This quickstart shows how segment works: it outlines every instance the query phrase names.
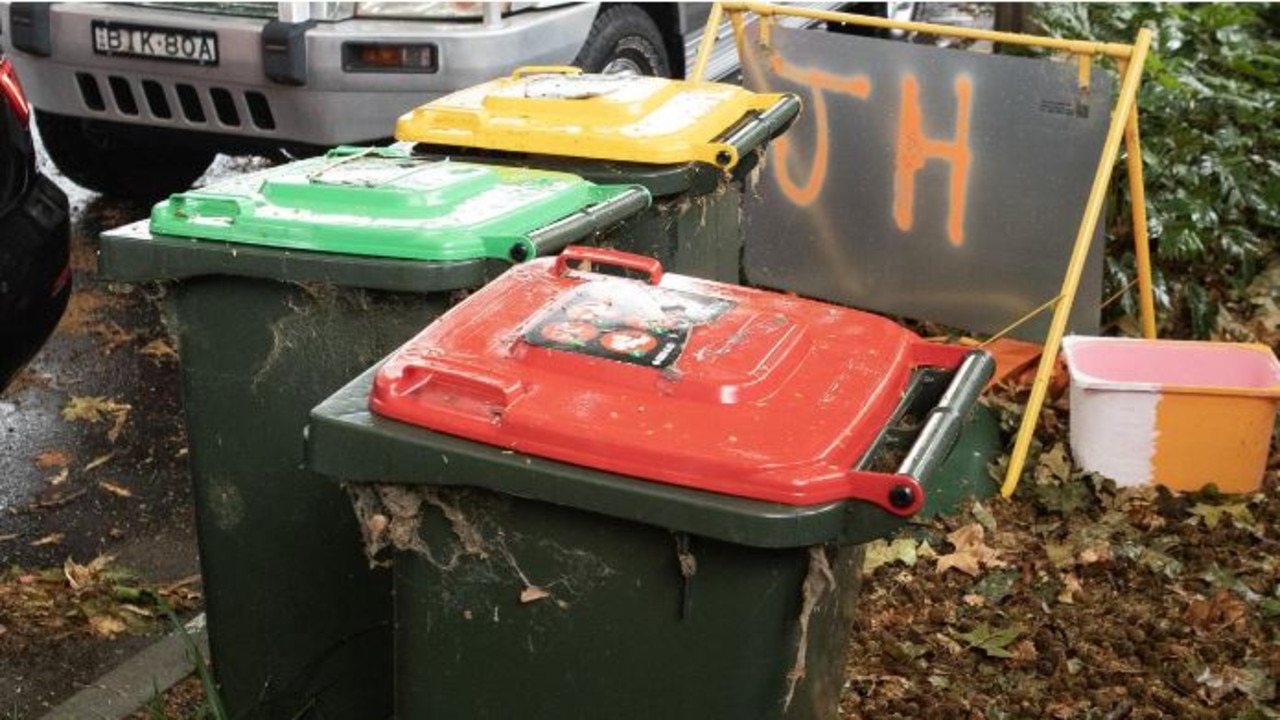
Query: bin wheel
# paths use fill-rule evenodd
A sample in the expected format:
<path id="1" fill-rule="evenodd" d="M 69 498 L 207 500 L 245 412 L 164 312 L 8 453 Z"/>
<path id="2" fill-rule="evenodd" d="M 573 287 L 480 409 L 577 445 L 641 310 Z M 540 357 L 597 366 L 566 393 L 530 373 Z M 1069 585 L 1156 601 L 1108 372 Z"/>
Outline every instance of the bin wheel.
<path id="1" fill-rule="evenodd" d="M 587 38 L 574 63 L 588 73 L 610 73 L 670 77 L 670 64 L 661 32 L 649 14 L 635 5 L 620 4 L 605 7 L 597 16 Z"/>
<path id="2" fill-rule="evenodd" d="M 68 179 L 90 190 L 109 196 L 152 202 L 187 188 L 207 170 L 216 155 L 212 150 L 167 144 L 162 148 L 143 142 L 139 138 L 122 136 L 111 124 L 44 112 L 37 110 L 35 114 L 36 125 L 47 153 L 55 165 Z"/>

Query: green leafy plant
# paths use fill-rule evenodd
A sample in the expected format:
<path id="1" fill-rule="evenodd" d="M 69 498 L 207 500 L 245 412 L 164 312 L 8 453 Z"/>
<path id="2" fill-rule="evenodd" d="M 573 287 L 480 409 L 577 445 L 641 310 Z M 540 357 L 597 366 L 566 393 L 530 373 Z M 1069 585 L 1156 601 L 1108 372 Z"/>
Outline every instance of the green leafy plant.
<path id="1" fill-rule="evenodd" d="M 1154 250 L 1157 297 L 1166 333 L 1204 337 L 1214 330 L 1220 304 L 1235 299 L 1261 268 L 1262 260 L 1275 252 L 1280 229 L 1280 71 L 1280 11 L 1275 6 L 1246 4 L 1044 4 L 1036 6 L 1036 21 L 1045 34 L 1131 43 L 1140 27 L 1149 27 L 1155 34 L 1139 99 L 1149 229 Z M 1129 195 L 1122 162 L 1117 168 L 1107 225 L 1108 255 L 1106 278 L 1110 294 L 1126 286 L 1134 276 Z M 1131 289 L 1114 309 L 1111 320 L 1137 313 L 1137 295 Z"/>
<path id="2" fill-rule="evenodd" d="M 164 599 L 157 596 L 158 605 L 181 637 L 187 652 L 194 665 L 204 693 L 204 705 L 201 709 L 200 716 L 214 720 L 229 720 L 230 718 L 222 699 L 214 676 L 200 649 L 172 608 Z"/>

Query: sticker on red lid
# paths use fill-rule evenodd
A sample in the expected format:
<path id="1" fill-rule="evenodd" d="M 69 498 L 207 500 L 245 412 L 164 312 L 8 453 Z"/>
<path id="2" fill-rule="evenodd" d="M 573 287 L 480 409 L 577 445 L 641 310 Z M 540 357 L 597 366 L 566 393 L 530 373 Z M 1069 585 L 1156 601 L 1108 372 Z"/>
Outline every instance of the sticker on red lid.
<path id="1" fill-rule="evenodd" d="M 711 296 L 622 282 L 584 284 L 566 294 L 549 310 L 536 317 L 523 335 L 525 341 L 534 346 L 662 369 L 675 364 L 696 326 L 710 323 L 734 307 L 733 301 Z"/>

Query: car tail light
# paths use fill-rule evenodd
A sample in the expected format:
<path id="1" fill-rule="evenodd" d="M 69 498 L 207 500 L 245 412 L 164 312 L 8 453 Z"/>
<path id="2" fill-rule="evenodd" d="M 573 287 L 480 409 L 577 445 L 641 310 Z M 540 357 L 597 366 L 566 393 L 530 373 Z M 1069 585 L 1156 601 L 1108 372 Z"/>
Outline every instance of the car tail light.
<path id="1" fill-rule="evenodd" d="M 7 60 L 0 60 L 0 92 L 17 116 L 24 128 L 28 126 L 30 115 L 30 106 L 19 82 L 11 62 Z"/>

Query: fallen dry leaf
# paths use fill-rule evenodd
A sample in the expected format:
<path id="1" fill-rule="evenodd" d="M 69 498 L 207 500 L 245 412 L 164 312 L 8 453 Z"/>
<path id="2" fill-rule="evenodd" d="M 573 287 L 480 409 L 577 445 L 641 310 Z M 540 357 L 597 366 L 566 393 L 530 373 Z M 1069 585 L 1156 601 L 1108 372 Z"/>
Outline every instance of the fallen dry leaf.
<path id="1" fill-rule="evenodd" d="M 1074 563 L 1074 554 L 1072 546 L 1067 543 L 1057 543 L 1050 541 L 1045 543 L 1045 548 L 1046 554 L 1050 562 L 1056 567 L 1060 568 L 1069 566 Z"/>
<path id="2" fill-rule="evenodd" d="M 1060 442 L 1039 457 L 1035 471 L 1036 479 L 1044 481 L 1055 480 L 1064 481 L 1071 477 L 1071 464 L 1067 456 L 1065 445 Z"/>
<path id="3" fill-rule="evenodd" d="M 38 547 L 60 543 L 64 539 L 64 534 L 55 532 L 47 535 L 30 543 L 30 547 Z"/>
<path id="4" fill-rule="evenodd" d="M 180 579 L 161 588 L 160 592 L 165 594 L 174 592 L 179 589 L 201 582 L 202 578 L 201 574 L 193 574 Z"/>
<path id="5" fill-rule="evenodd" d="M 62 416 L 67 422 L 81 420 L 93 423 L 102 422 L 106 417 L 129 412 L 132 407 L 128 404 L 119 402 L 103 396 L 72 396 L 61 411 Z"/>
<path id="6" fill-rule="evenodd" d="M 86 494 L 87 490 L 84 488 L 64 491 L 60 489 L 46 495 L 42 493 L 42 497 L 29 505 L 29 509 L 47 509 L 59 507 L 67 504 Z"/>
<path id="7" fill-rule="evenodd" d="M 35 464 L 37 468 L 44 469 L 49 469 L 55 467 L 64 468 L 70 464 L 70 457 L 65 451 L 59 450 L 46 450 L 35 456 Z"/>
<path id="8" fill-rule="evenodd" d="M 953 630 L 948 631 L 955 639 L 964 642 L 968 647 L 982 651 L 989 657 L 996 658 L 1012 658 L 1013 655 L 1008 646 L 1020 637 L 1024 631 L 1016 625 L 1005 629 L 993 628 L 984 623 L 979 623 L 972 631 L 964 633 L 957 632 Z"/>
<path id="9" fill-rule="evenodd" d="M 942 633 L 935 633 L 933 637 L 949 654 L 954 656 L 964 652 L 964 647 L 950 637 Z"/>
<path id="10" fill-rule="evenodd" d="M 115 443 L 120 435 L 128 418 L 128 410 L 116 414 L 112 427 L 108 430 L 107 435 L 109 442 Z"/>
<path id="11" fill-rule="evenodd" d="M 941 573 L 953 568 L 971 576 L 979 576 L 983 567 L 1003 567 L 1008 564 L 999 559 L 999 552 L 984 543 L 986 529 L 979 523 L 975 522 L 960 528 L 948 535 L 947 539 L 956 549 L 951 553 L 937 557 L 936 572 Z"/>
<path id="12" fill-rule="evenodd" d="M 1088 707 L 1087 701 L 1070 701 L 1068 702 L 1059 702 L 1051 704 L 1044 709 L 1045 714 L 1055 720 L 1073 720 L 1079 717 L 1082 711 Z"/>
<path id="13" fill-rule="evenodd" d="M 1069 573 L 1063 577 L 1064 586 L 1057 599 L 1060 603 L 1067 604 L 1074 604 L 1076 598 L 1083 597 L 1083 587 L 1078 577 L 1073 573 Z"/>
<path id="14" fill-rule="evenodd" d="M 1200 519 L 1208 529 L 1214 529 L 1220 524 L 1223 518 L 1229 519 L 1231 523 L 1237 527 L 1246 528 L 1255 523 L 1255 519 L 1245 503 L 1214 505 L 1201 503 L 1193 506 L 1190 511 L 1192 517 L 1186 522 L 1195 523 Z"/>
<path id="15" fill-rule="evenodd" d="M 155 613 L 149 610 L 127 603 L 121 603 L 119 606 L 120 609 L 140 617 L 149 618 L 155 617 Z"/>
<path id="16" fill-rule="evenodd" d="M 94 616 L 89 618 L 89 625 L 94 634 L 110 639 L 126 631 L 127 627 L 124 622 L 117 618 L 110 616 Z"/>
<path id="17" fill-rule="evenodd" d="M 100 337 L 104 342 L 104 354 L 109 354 L 116 349 L 133 341 L 138 336 L 136 332 L 127 331 L 114 321 L 109 321 L 101 323 L 95 323 L 86 328 L 92 333 Z"/>
<path id="18" fill-rule="evenodd" d="M 105 481 L 99 481 L 98 486 L 105 491 L 122 498 L 129 498 L 133 497 L 133 493 L 129 489 L 111 482 Z"/>
<path id="19" fill-rule="evenodd" d="M 1209 598 L 1196 598 L 1191 601 L 1185 615 L 1185 619 L 1188 624 L 1200 631 L 1215 631 L 1229 627 L 1241 622 L 1248 613 L 1248 605 L 1229 590 L 1221 589 Z"/>
<path id="20" fill-rule="evenodd" d="M 114 457 L 114 453 L 109 453 L 95 459 L 86 465 L 83 470 L 85 473 L 101 466 L 108 462 Z"/>
<path id="21" fill-rule="evenodd" d="M 100 555 L 86 565 L 79 564 L 69 557 L 64 563 L 63 569 L 64 575 L 72 589 L 79 590 L 86 588 L 96 583 L 98 574 L 108 566 L 115 558 L 111 555 Z"/>
<path id="22" fill-rule="evenodd" d="M 54 486 L 60 485 L 66 482 L 69 476 L 69 469 L 64 467 L 59 473 L 46 479 L 47 483 Z"/>
<path id="23" fill-rule="evenodd" d="M 1098 544 L 1085 549 L 1079 554 L 1078 560 L 1081 565 L 1088 565 L 1103 562 L 1110 562 L 1113 558 L 1112 552 L 1109 545 L 1103 544 Z"/>
<path id="24" fill-rule="evenodd" d="M 165 339 L 154 339 L 139 350 L 139 354 L 159 359 L 177 359 L 177 354 L 170 344 Z"/>
<path id="25" fill-rule="evenodd" d="M 919 548 L 915 540 L 911 538 L 898 538 L 891 542 L 881 539 L 875 540 L 867 545 L 862 571 L 862 575 L 871 575 L 879 567 L 895 563 L 899 563 L 908 567 L 914 567 L 920 556 Z"/>
<path id="26" fill-rule="evenodd" d="M 108 440 L 114 443 L 120 435 L 128 419 L 132 406 L 112 399 L 100 396 L 72 396 L 62 410 L 62 418 L 69 422 L 81 420 L 93 423 L 103 422 L 109 418 L 112 424 L 107 433 Z"/>
<path id="27" fill-rule="evenodd" d="M 987 530 L 993 532 L 997 531 L 997 522 L 991 511 L 980 502 L 974 501 L 971 508 L 971 513 L 976 520 Z"/>
<path id="28" fill-rule="evenodd" d="M 1014 644 L 1010 649 L 1011 659 L 1021 662 L 1029 662 L 1038 659 L 1038 653 L 1033 642 L 1027 638 Z"/>
<path id="29" fill-rule="evenodd" d="M 550 593 L 543 589 L 536 586 L 528 586 L 520 593 L 520 601 L 523 603 L 530 603 L 550 597 Z"/>

